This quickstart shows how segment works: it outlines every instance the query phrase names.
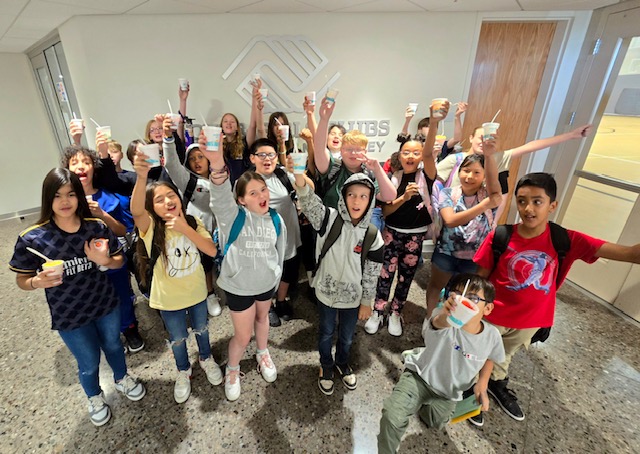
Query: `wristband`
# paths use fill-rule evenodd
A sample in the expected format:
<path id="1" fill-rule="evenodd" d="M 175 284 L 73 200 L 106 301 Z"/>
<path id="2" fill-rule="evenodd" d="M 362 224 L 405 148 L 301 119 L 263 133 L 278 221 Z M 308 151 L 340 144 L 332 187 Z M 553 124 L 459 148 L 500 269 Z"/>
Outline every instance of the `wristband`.
<path id="1" fill-rule="evenodd" d="M 278 154 L 282 155 L 286 155 L 287 153 L 286 149 L 285 151 L 281 152 L 278 152 Z"/>
<path id="2" fill-rule="evenodd" d="M 33 276 L 30 281 L 30 285 L 32 289 L 36 289 L 38 288 L 33 285 L 33 279 L 36 277 L 34 276 Z"/>

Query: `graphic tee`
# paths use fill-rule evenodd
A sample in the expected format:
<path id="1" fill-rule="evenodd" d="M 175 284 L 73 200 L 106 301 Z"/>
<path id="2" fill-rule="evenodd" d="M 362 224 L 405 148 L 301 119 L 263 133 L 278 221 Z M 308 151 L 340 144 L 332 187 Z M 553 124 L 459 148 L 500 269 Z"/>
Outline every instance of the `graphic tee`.
<path id="1" fill-rule="evenodd" d="M 550 229 L 548 225 L 544 233 L 534 238 L 524 238 L 518 234 L 518 225 L 515 225 L 506 250 L 500 257 L 497 265 L 494 270 L 492 245 L 494 232 L 489 234 L 474 256 L 474 262 L 484 269 L 493 270 L 489 277 L 497 290 L 492 313 L 484 318 L 494 324 L 505 327 L 519 329 L 549 327 L 553 326 L 556 300 L 556 278 L 558 271 L 558 256 L 552 243 Z M 579 259 L 591 264 L 597 260 L 596 253 L 605 241 L 593 238 L 580 232 L 568 230 L 571 246 L 563 262 L 563 281 L 573 262 Z"/>
<path id="2" fill-rule="evenodd" d="M 35 274 L 40 270 L 44 260 L 25 249 L 29 246 L 54 260 L 64 260 L 63 284 L 44 290 L 52 319 L 52 329 L 64 331 L 76 329 L 98 319 L 111 312 L 119 303 L 116 293 L 110 281 L 104 272 L 99 271 L 98 266 L 87 258 L 84 249 L 85 242 L 100 238 L 108 239 L 110 256 L 114 256 L 121 252 L 120 242 L 102 220 L 91 218 L 83 219 L 78 232 L 69 233 L 60 229 L 53 221 L 30 227 L 21 233 L 16 243 L 14 253 L 9 265 L 10 269 L 18 273 Z"/>

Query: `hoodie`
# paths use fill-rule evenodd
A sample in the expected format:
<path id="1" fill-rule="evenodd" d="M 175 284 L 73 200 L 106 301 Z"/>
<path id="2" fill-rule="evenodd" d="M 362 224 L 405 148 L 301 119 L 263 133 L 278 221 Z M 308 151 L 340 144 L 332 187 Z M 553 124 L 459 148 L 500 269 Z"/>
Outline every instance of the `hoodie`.
<path id="1" fill-rule="evenodd" d="M 163 154 L 165 158 L 165 167 L 171 179 L 177 187 L 183 197 L 190 179 L 194 176 L 197 178 L 197 183 L 187 207 L 186 212 L 202 221 L 207 231 L 212 232 L 215 226 L 214 217 L 209 206 L 211 182 L 207 179 L 201 177 L 190 170 L 188 166 L 188 161 L 189 155 L 197 146 L 190 146 L 186 153 L 184 162 L 180 163 L 176 149 L 174 138 L 166 139 L 163 140 Z M 184 199 L 182 203 L 188 203 Z"/>
<path id="2" fill-rule="evenodd" d="M 307 185 L 297 190 L 302 211 L 307 217 L 316 231 L 320 230 L 326 211 L 329 210 L 329 218 L 324 235 L 318 235 L 315 254 L 316 260 L 319 255 L 333 223 L 337 216 L 341 216 L 344 221 L 341 234 L 327 252 L 312 282 L 318 300 L 327 306 L 338 309 L 352 309 L 361 305 L 372 306 L 375 295 L 376 285 L 382 265 L 384 244 L 380 232 L 378 231 L 362 270 L 359 249 L 362 245 L 366 231 L 370 223 L 372 213 L 375 203 L 375 185 L 364 173 L 357 173 L 350 176 L 345 182 L 339 194 L 337 209 L 324 206 L 321 200 Z M 344 200 L 345 189 L 354 184 L 364 184 L 372 190 L 367 211 L 357 224 L 353 225 Z"/>
<path id="3" fill-rule="evenodd" d="M 287 231 L 285 223 L 281 220 L 281 230 L 280 235 L 276 235 L 274 224 L 270 214 L 259 215 L 239 206 L 234 199 L 229 178 L 222 185 L 210 185 L 211 194 L 210 206 L 215 216 L 219 231 L 219 247 L 224 250 L 233 223 L 240 209 L 245 210 L 246 217 L 244 225 L 237 239 L 232 243 L 223 259 L 217 285 L 224 290 L 235 295 L 246 296 L 260 295 L 274 289 L 279 284 L 282 273 L 282 269 L 287 241 Z"/>

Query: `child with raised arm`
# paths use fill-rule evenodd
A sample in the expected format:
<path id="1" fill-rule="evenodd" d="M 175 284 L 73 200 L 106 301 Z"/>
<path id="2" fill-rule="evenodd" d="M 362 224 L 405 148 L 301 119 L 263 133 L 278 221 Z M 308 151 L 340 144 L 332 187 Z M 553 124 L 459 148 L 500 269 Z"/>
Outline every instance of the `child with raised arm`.
<path id="1" fill-rule="evenodd" d="M 405 357 L 405 369 L 390 396 L 384 401 L 378 439 L 378 453 L 391 454 L 396 452 L 409 422 L 410 417 L 420 412 L 421 417 L 428 427 L 439 429 L 449 422 L 458 401 L 462 400 L 463 393 L 472 387 L 477 401 L 481 406 L 482 411 L 488 411 L 489 405 L 487 386 L 494 363 L 504 361 L 504 349 L 497 329 L 482 319 L 494 309 L 495 288 L 487 279 L 472 274 L 461 274 L 454 277 L 450 284 L 451 290 L 443 308 L 435 310 L 430 318 L 425 319 L 422 330 L 425 348 Z M 478 313 L 459 329 L 451 326 L 446 319 L 457 304 L 456 296 L 462 294 L 466 287 L 465 298 L 477 307 Z"/>
<path id="2" fill-rule="evenodd" d="M 258 371 L 269 384 L 277 379 L 277 370 L 268 350 L 269 320 L 268 316 L 272 298 L 281 280 L 287 244 L 287 228 L 281 216 L 274 210 L 269 208 L 270 192 L 265 180 L 257 172 L 247 171 L 238 178 L 235 185 L 235 198 L 229 179 L 229 174 L 222 153 L 206 151 L 206 138 L 200 134 L 200 149 L 210 161 L 211 199 L 210 205 L 218 223 L 220 244 L 224 255 L 217 283 L 225 292 L 227 304 L 230 310 L 234 333 L 228 348 L 228 360 L 225 377 L 225 395 L 229 401 L 237 400 L 241 394 L 240 373 L 240 362 L 254 332 L 257 346 L 256 358 Z"/>
<path id="3" fill-rule="evenodd" d="M 127 374 L 127 368 L 120 338 L 120 309 L 118 296 L 108 277 L 97 267 L 102 266 L 112 269 L 120 269 L 124 263 L 120 244 L 115 236 L 102 220 L 92 217 L 80 179 L 68 169 L 57 168 L 50 171 L 43 181 L 41 214 L 37 224 L 20 233 L 9 267 L 15 272 L 17 285 L 24 290 L 44 289 L 52 320 L 52 329 L 56 330 L 76 360 L 80 383 L 89 400 L 89 416 L 92 423 L 97 426 L 105 425 L 111 417 L 111 411 L 104 398 L 99 381 L 99 369 L 101 350 L 104 354 L 113 372 L 116 390 L 123 393 L 130 400 L 137 401 L 143 398 L 146 392 L 142 384 Z M 53 260 L 64 262 L 61 274 L 46 266 L 45 260 L 30 252 L 30 248 Z"/>
<path id="4" fill-rule="evenodd" d="M 497 327 L 502 337 L 506 353 L 505 361 L 497 361 L 489 383 L 489 391 L 508 415 L 519 421 L 524 420 L 525 416 L 513 391 L 507 388 L 509 364 L 516 352 L 529 346 L 532 336 L 541 328 L 552 327 L 554 320 L 557 289 L 562 283 L 574 261 L 579 259 L 591 264 L 599 258 L 640 264 L 640 244 L 625 246 L 593 238 L 581 232 L 566 230 L 571 245 L 561 262 L 554 244 L 549 218 L 559 204 L 556 199 L 557 185 L 552 175 L 540 172 L 525 175 L 518 182 L 515 190 L 516 204 L 522 223 L 513 226 L 506 248 L 499 258 L 498 263 L 494 263 L 494 241 L 495 231 L 489 234 L 474 256 L 474 260 L 479 266 L 479 274 L 489 278 L 496 288 L 495 310 L 486 318 Z"/>
<path id="5" fill-rule="evenodd" d="M 334 365 L 340 375 L 345 388 L 352 390 L 357 387 L 357 378 L 349 363 L 351 346 L 353 341 L 357 320 L 367 320 L 371 314 L 371 305 L 374 295 L 375 284 L 380 272 L 383 256 L 383 242 L 379 232 L 370 228 L 370 221 L 374 203 L 375 188 L 372 181 L 362 173 L 358 172 L 350 176 L 342 185 L 337 203 L 338 209 L 326 207 L 308 185 L 303 174 L 295 173 L 296 188 L 302 210 L 318 234 L 315 253 L 319 262 L 312 283 L 318 301 L 319 319 L 319 334 L 318 345 L 320 356 L 320 372 L 317 385 L 326 396 L 334 392 Z M 338 221 L 342 224 L 338 236 L 323 254 L 323 247 Z M 337 327 L 338 333 L 335 358 L 332 353 L 332 340 Z M 366 241 L 371 241 L 368 254 L 365 250 Z M 367 238 L 373 230 L 375 236 L 372 240 Z"/>
<path id="6" fill-rule="evenodd" d="M 192 369 L 187 349 L 187 316 L 196 338 L 199 352 L 199 363 L 211 384 L 220 385 L 223 379 L 220 368 L 212 356 L 208 328 L 207 305 L 207 288 L 199 250 L 213 258 L 217 251 L 209 233 L 200 220 L 186 214 L 178 189 L 172 183 L 159 181 L 147 185 L 147 176 L 151 167 L 146 156 L 139 151 L 133 163 L 137 178 L 132 196 L 131 209 L 140 237 L 138 242 L 139 264 L 139 275 L 146 276 L 147 267 L 152 267 L 153 273 L 150 285 L 149 306 L 159 310 L 168 334 L 178 373 L 174 388 L 174 398 L 177 403 L 184 403 L 190 397 Z"/>

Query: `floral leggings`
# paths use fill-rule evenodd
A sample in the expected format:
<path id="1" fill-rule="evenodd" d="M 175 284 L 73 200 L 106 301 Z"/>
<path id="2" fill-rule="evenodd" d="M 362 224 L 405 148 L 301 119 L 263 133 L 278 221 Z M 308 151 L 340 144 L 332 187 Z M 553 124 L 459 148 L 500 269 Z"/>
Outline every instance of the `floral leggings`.
<path id="1" fill-rule="evenodd" d="M 423 240 L 427 233 L 402 233 L 387 227 L 382 232 L 385 247 L 384 252 L 384 260 L 381 272 L 377 283 L 376 296 L 374 310 L 382 314 L 388 302 L 395 273 L 398 272 L 398 280 L 396 285 L 394 297 L 391 304 L 391 310 L 396 313 L 400 313 L 406 301 L 411 284 L 415 275 L 422 250 Z"/>

